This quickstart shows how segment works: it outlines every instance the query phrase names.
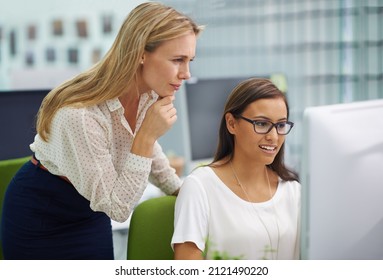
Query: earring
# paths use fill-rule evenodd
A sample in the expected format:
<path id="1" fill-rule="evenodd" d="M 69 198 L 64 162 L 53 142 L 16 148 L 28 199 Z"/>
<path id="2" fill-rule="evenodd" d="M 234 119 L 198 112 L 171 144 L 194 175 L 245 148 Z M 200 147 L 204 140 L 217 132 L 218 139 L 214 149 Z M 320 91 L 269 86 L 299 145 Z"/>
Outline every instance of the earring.
<path id="1" fill-rule="evenodd" d="M 144 64 L 144 61 L 142 59 L 141 64 Z"/>

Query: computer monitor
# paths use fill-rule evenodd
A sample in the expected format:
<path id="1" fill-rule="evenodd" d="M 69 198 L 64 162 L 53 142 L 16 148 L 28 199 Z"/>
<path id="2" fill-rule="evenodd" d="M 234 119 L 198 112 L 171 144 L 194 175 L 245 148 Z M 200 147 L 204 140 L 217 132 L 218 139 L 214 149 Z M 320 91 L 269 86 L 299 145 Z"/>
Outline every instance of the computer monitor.
<path id="1" fill-rule="evenodd" d="M 185 83 L 186 108 L 187 142 L 185 146 L 187 150 L 186 152 L 187 164 L 186 168 L 187 174 L 200 164 L 210 163 L 213 158 L 217 147 L 219 127 L 221 116 L 224 110 L 225 103 L 228 96 L 235 86 L 249 77 L 229 77 L 227 78 L 211 78 L 201 79 L 193 78 Z"/>
<path id="2" fill-rule="evenodd" d="M 304 112 L 303 120 L 304 124 L 303 154 L 301 175 L 302 183 L 302 216 L 301 253 L 303 259 L 383 259 L 383 182 L 382 178 L 383 168 L 383 100 L 372 100 L 349 103 L 307 108 Z"/>
<path id="3" fill-rule="evenodd" d="M 39 90 L 16 90 L 0 91 L 0 127 L 1 131 L 0 160 L 10 159 L 14 158 L 27 156 L 33 154 L 29 147 L 33 140 L 36 132 L 35 128 L 36 116 L 42 101 L 49 91 L 49 89 L 43 89 Z"/>

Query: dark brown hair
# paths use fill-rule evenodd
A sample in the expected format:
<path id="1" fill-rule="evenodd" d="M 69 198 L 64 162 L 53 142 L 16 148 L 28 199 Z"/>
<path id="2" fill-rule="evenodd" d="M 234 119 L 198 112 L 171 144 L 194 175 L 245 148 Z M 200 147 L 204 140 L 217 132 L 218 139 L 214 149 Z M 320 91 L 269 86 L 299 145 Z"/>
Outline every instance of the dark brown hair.
<path id="1" fill-rule="evenodd" d="M 231 113 L 235 117 L 242 114 L 242 112 L 246 109 L 248 105 L 260 99 L 272 99 L 279 98 L 283 99 L 286 105 L 287 113 L 287 119 L 289 116 L 289 108 L 286 95 L 277 88 L 269 79 L 261 78 L 250 78 L 242 82 L 235 87 L 227 99 L 221 121 L 219 131 L 219 137 L 217 149 L 213 160 L 210 166 L 216 166 L 217 161 L 225 160 L 224 164 L 232 159 L 234 151 L 234 136 L 229 132 L 227 128 L 225 116 L 227 113 Z M 269 167 L 276 172 L 281 179 L 287 181 L 295 180 L 298 181 L 299 177 L 297 173 L 286 166 L 284 162 L 284 157 L 285 143 L 283 143 L 282 147 Z"/>

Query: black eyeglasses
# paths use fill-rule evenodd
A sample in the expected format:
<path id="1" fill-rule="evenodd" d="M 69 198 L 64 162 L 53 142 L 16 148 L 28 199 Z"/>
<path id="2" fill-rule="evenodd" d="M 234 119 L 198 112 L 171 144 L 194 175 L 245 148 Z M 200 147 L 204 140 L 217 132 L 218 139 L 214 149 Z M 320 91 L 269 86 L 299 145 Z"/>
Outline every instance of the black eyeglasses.
<path id="1" fill-rule="evenodd" d="M 265 134 L 269 133 L 275 126 L 278 135 L 287 135 L 291 130 L 294 125 L 294 123 L 289 121 L 285 121 L 274 123 L 270 121 L 264 120 L 252 120 L 247 118 L 240 115 L 235 115 L 238 117 L 248 122 L 253 124 L 254 130 L 256 133 L 261 134 Z"/>

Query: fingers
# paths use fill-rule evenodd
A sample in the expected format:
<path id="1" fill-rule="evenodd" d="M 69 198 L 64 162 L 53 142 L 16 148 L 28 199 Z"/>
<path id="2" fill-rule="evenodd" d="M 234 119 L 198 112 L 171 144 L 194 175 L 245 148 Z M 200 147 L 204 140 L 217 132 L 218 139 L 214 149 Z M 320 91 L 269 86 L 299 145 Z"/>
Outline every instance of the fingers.
<path id="1" fill-rule="evenodd" d="M 168 118 L 172 118 L 176 116 L 177 111 L 175 107 L 174 106 L 173 102 L 175 99 L 175 97 L 173 96 L 167 96 L 161 99 L 162 100 L 157 101 L 157 106 L 159 106 L 160 115 L 161 114 Z"/>
<path id="2" fill-rule="evenodd" d="M 176 122 L 177 118 L 177 111 L 173 104 L 174 96 L 168 96 L 156 101 L 148 110 L 145 115 L 145 117 L 140 129 L 145 132 L 145 134 L 157 139 L 167 131 L 170 129 L 172 125 Z"/>
<path id="3" fill-rule="evenodd" d="M 170 126 L 174 124 L 174 123 L 177 119 L 177 111 L 173 104 L 172 103 L 167 105 L 162 106 L 161 110 L 160 111 L 159 117 L 164 119 L 163 120 Z"/>
<path id="4" fill-rule="evenodd" d="M 177 113 L 176 115 L 177 111 L 176 108 L 172 107 L 174 108 L 171 108 L 171 109 L 167 111 L 166 116 L 165 118 L 168 119 L 169 125 L 173 125 L 174 123 L 177 119 Z"/>
<path id="5" fill-rule="evenodd" d="M 173 103 L 169 103 L 171 104 L 164 105 L 161 107 L 162 111 L 166 114 L 164 115 L 172 116 L 176 114 L 177 112 L 176 108 L 174 107 Z"/>
<path id="6" fill-rule="evenodd" d="M 156 101 L 161 105 L 166 105 L 172 103 L 175 99 L 175 97 L 173 96 L 166 96 L 162 98 L 160 98 Z"/>

